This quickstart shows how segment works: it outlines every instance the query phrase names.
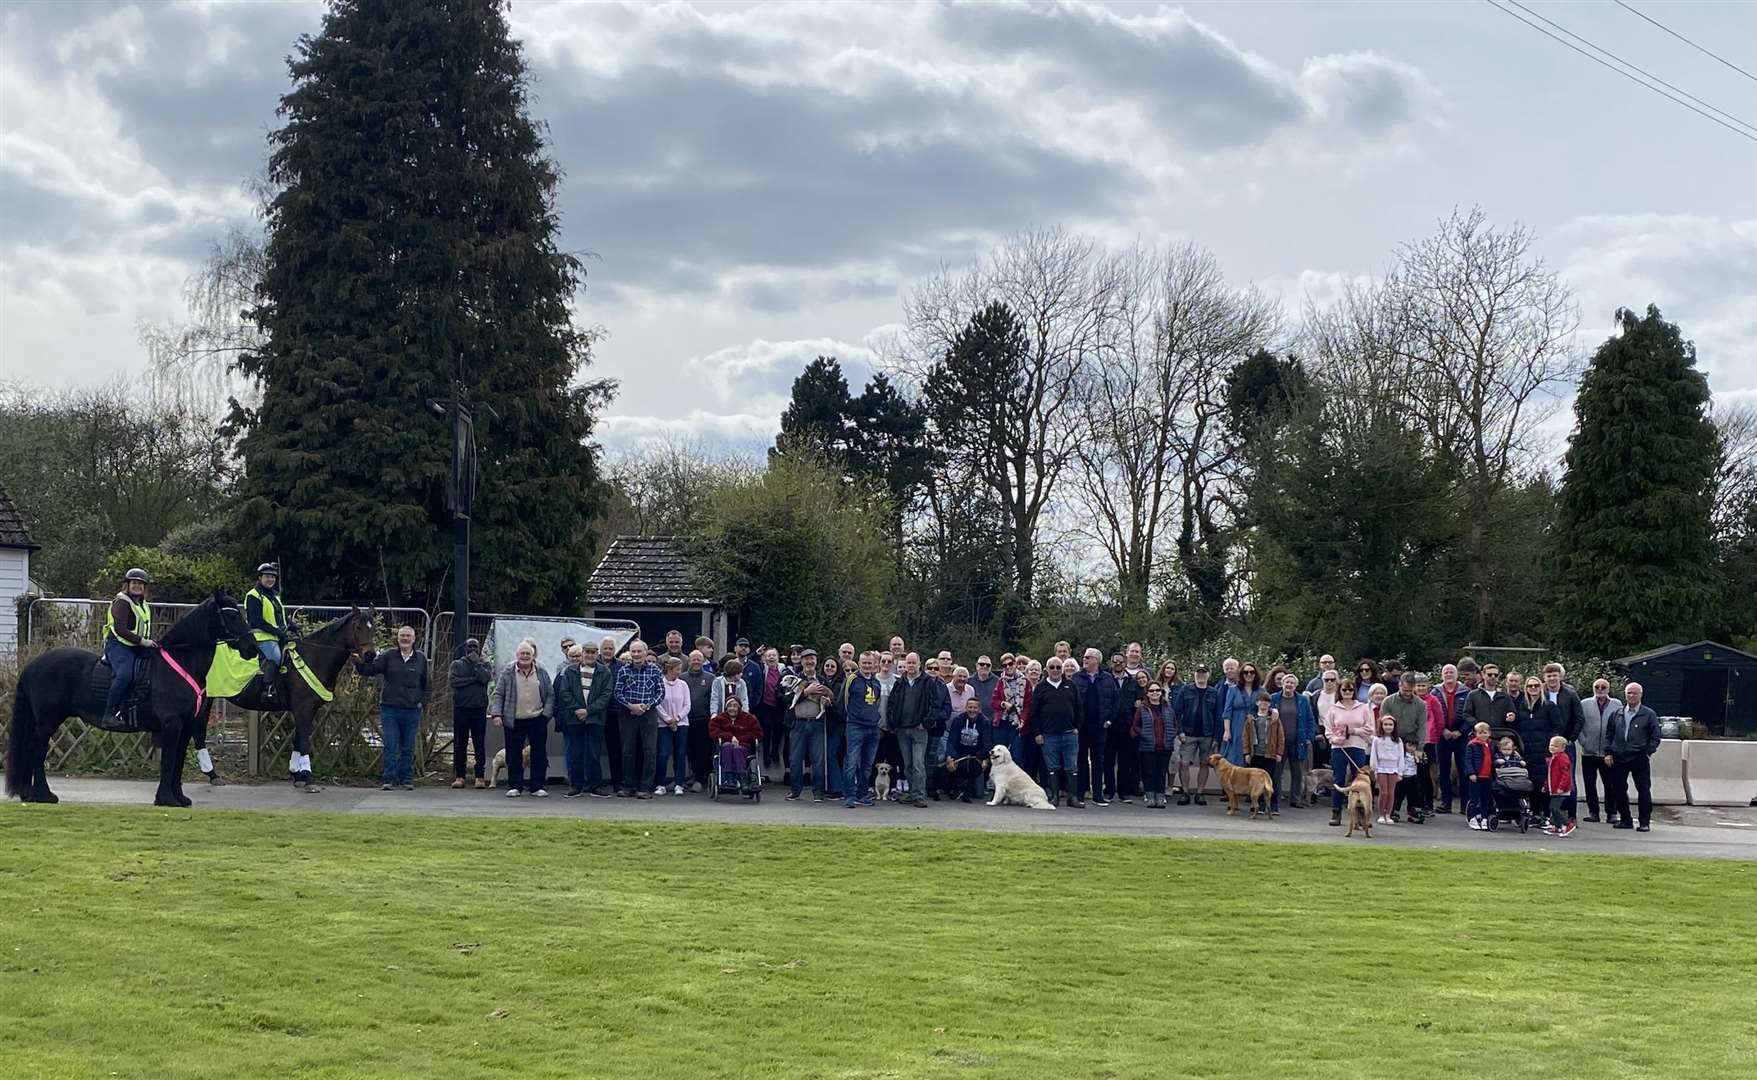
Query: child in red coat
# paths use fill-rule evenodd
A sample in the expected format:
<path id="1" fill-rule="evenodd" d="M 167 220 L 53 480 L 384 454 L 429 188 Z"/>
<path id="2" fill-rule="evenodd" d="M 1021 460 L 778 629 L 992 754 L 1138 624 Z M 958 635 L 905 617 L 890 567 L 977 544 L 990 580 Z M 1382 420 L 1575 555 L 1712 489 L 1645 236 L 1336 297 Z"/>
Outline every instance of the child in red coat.
<path id="1" fill-rule="evenodd" d="M 1548 834 L 1564 837 L 1571 835 L 1575 830 L 1575 825 L 1569 820 L 1563 808 L 1566 796 L 1573 792 L 1573 763 L 1567 752 L 1567 740 L 1559 735 L 1551 738 L 1549 742 L 1548 774 L 1546 787 L 1551 796 L 1550 803 L 1550 822 L 1543 830 Z"/>

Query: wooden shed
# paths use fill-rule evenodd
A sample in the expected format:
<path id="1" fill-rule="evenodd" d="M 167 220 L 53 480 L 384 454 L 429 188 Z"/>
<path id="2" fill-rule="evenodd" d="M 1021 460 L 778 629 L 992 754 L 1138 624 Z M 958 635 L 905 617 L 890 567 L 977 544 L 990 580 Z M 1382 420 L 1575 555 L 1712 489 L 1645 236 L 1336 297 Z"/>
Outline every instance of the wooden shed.
<path id="1" fill-rule="evenodd" d="M 30 555 L 41 548 L 34 541 L 21 515 L 2 484 L 0 484 L 0 656 L 16 653 L 20 641 L 18 599 L 30 590 Z"/>
<path id="2" fill-rule="evenodd" d="M 1674 644 L 1615 660 L 1614 664 L 1644 688 L 1644 703 L 1661 716 L 1687 716 L 1718 736 L 1757 735 L 1757 656 L 1709 640 L 1687 645 Z"/>
<path id="3" fill-rule="evenodd" d="M 700 635 L 714 639 L 717 655 L 727 652 L 727 616 L 722 604 L 708 592 L 672 536 L 616 536 L 590 577 L 587 590 L 588 613 L 594 618 L 629 619 L 640 626 L 643 639 L 656 650 L 662 650 L 665 635 L 673 629 L 682 633 L 686 652 Z"/>

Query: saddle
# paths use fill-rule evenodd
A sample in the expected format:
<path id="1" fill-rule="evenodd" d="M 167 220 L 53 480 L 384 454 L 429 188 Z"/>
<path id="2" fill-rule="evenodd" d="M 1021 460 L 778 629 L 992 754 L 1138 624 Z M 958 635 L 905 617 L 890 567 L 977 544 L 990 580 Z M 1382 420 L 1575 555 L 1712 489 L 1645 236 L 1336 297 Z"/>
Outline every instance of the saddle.
<path id="1" fill-rule="evenodd" d="M 89 676 L 82 712 L 98 714 L 96 725 L 103 730 L 121 732 L 139 732 L 146 729 L 140 723 L 139 706 L 145 703 L 150 695 L 153 669 L 159 664 L 155 650 L 143 650 L 136 660 L 133 681 L 121 705 L 122 721 L 106 713 L 105 707 L 108 691 L 116 675 L 106 659 L 101 657 Z"/>

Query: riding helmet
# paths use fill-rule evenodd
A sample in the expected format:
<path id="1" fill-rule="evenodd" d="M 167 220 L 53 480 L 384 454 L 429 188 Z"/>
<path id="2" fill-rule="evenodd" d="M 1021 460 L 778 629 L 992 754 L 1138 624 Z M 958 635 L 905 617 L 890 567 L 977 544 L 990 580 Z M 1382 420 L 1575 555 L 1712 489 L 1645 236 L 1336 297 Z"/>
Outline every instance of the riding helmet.
<path id="1" fill-rule="evenodd" d="M 149 583 L 149 577 L 147 573 L 144 569 L 136 567 L 127 570 L 124 576 L 124 580 L 128 582 L 134 582 Z"/>

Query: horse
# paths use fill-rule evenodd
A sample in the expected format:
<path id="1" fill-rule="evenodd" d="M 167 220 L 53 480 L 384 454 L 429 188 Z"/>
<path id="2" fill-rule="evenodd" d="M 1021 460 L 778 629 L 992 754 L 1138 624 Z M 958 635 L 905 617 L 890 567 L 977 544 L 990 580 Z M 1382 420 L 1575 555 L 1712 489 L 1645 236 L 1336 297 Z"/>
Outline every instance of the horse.
<path id="1" fill-rule="evenodd" d="M 329 698 L 319 695 L 295 669 L 280 675 L 283 685 L 278 701 L 265 703 L 263 678 L 253 678 L 240 692 L 225 699 L 243 708 L 258 711 L 289 711 L 295 720 L 294 746 L 289 759 L 289 772 L 296 787 L 314 795 L 323 789 L 312 783 L 311 762 L 311 738 L 317 715 Z M 327 693 L 332 695 L 344 667 L 374 644 L 375 610 L 352 607 L 351 611 L 296 639 L 292 647 Z"/>
<path id="2" fill-rule="evenodd" d="M 253 650 L 252 639 L 237 600 L 225 589 L 217 589 L 157 639 L 157 655 L 137 678 L 135 690 L 145 681 L 145 697 L 135 712 L 142 730 L 154 733 L 162 754 L 154 805 L 187 807 L 193 804 L 182 792 L 182 773 L 187 749 L 197 723 L 206 723 L 205 692 L 200 690 L 218 646 L 222 641 Z M 93 726 L 103 726 L 103 694 L 92 689 L 92 676 L 101 656 L 80 648 L 54 648 L 28 663 L 20 673 L 15 693 L 5 780 L 6 794 L 25 802 L 58 803 L 45 779 L 48 742 L 67 717 L 77 716 Z"/>

